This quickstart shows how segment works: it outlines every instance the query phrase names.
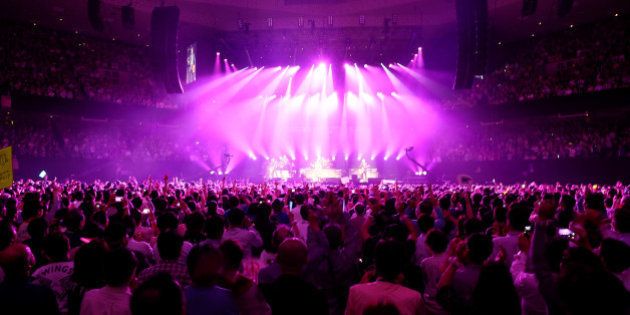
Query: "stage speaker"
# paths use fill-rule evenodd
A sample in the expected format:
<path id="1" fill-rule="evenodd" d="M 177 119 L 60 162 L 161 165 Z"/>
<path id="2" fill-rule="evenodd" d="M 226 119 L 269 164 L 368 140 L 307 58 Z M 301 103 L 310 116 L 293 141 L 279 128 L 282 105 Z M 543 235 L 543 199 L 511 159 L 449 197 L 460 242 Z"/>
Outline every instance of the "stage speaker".
<path id="1" fill-rule="evenodd" d="M 457 30 L 457 64 L 455 80 L 453 89 L 467 89 L 472 87 L 473 79 L 475 75 L 481 75 L 485 74 L 487 51 L 487 0 L 457 0 L 455 4 L 456 6 Z"/>
<path id="2" fill-rule="evenodd" d="M 558 3 L 557 14 L 559 17 L 563 17 L 569 14 L 572 9 L 573 4 L 573 0 L 558 0 Z"/>
<path id="3" fill-rule="evenodd" d="M 536 12 L 537 6 L 537 0 L 523 0 L 522 11 L 521 9 L 521 14 L 523 17 L 532 15 Z"/>
<path id="4" fill-rule="evenodd" d="M 177 66 L 177 34 L 180 11 L 177 6 L 163 6 L 154 8 L 151 17 L 151 40 L 152 54 L 155 70 L 159 80 L 164 84 L 167 93 L 183 93 L 183 88 L 180 79 Z"/>
<path id="5" fill-rule="evenodd" d="M 101 16 L 100 9 L 101 4 L 100 0 L 88 0 L 88 7 L 87 5 L 88 13 L 87 11 L 89 21 L 93 29 L 97 31 L 102 32 L 104 29 L 104 25 L 103 20 Z"/>
<path id="6" fill-rule="evenodd" d="M 135 15 L 134 8 L 130 5 L 126 5 L 121 7 L 121 14 L 122 24 L 124 28 L 129 29 L 133 29 L 135 24 Z"/>

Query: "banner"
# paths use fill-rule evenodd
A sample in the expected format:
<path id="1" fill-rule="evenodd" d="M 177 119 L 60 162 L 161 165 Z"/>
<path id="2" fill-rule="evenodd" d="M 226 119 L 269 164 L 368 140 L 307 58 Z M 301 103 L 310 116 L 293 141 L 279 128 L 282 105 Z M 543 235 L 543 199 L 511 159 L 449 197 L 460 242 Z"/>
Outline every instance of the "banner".
<path id="1" fill-rule="evenodd" d="M 11 186 L 13 182 L 12 154 L 11 147 L 8 147 L 0 150 L 0 189 Z"/>

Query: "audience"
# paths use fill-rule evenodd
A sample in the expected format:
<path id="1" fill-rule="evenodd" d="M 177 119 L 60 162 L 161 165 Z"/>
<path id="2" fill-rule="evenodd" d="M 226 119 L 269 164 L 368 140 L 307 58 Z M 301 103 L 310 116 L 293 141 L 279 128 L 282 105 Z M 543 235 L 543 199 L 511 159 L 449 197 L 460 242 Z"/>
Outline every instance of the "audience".
<path id="1" fill-rule="evenodd" d="M 7 314 L 209 314 L 533 314 L 626 314 L 630 309 L 628 294 L 627 232 L 630 187 L 622 185 L 554 184 L 477 185 L 473 184 L 336 186 L 288 183 L 277 185 L 174 180 L 154 181 L 54 181 L 44 180 L 18 180 L 0 194 L 0 264 L 2 271 L 0 299 Z M 129 235 L 150 247 L 157 247 L 158 260 L 142 260 L 144 250 L 129 250 Z M 20 241 L 16 231 L 27 219 L 30 239 Z M 290 209 L 300 199 L 300 224 Z M 197 244 L 184 251 L 184 236 Z M 281 212 L 287 215 L 290 224 L 275 219 Z M 39 256 L 32 255 L 30 245 L 42 252 Z M 306 242 L 293 235 L 305 235 Z"/>

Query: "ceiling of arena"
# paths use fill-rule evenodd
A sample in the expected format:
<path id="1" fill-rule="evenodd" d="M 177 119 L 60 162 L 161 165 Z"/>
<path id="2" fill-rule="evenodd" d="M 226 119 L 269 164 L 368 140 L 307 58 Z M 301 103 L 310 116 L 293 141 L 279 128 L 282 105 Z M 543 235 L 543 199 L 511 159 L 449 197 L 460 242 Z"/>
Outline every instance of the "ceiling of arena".
<path id="1" fill-rule="evenodd" d="M 295 29 L 299 27 L 299 18 L 303 19 L 304 28 L 311 19 L 317 27 L 328 27 L 329 16 L 332 16 L 333 27 L 360 27 L 359 20 L 363 15 L 366 26 L 382 27 L 385 19 L 390 19 L 393 26 L 421 26 L 424 37 L 438 37 L 445 28 L 452 27 L 455 21 L 454 0 L 102 0 L 102 13 L 106 30 L 99 34 L 91 29 L 87 16 L 87 0 L 2 0 L 0 4 L 0 18 L 35 23 L 54 28 L 96 34 L 103 37 L 145 43 L 149 40 L 150 13 L 153 7 L 161 5 L 177 5 L 181 10 L 181 22 L 180 35 L 211 30 L 238 31 L 239 24 L 248 23 L 250 30 L 269 29 L 268 18 L 272 19 L 273 29 Z M 488 0 L 491 33 L 493 40 L 508 40 L 561 29 L 573 24 L 585 23 L 616 14 L 630 14 L 630 0 L 575 0 L 571 13 L 563 18 L 558 18 L 555 12 L 558 0 L 539 0 L 536 14 L 525 18 L 520 15 L 522 0 Z M 120 7 L 129 4 L 135 8 L 135 26 L 131 29 L 122 28 Z"/>

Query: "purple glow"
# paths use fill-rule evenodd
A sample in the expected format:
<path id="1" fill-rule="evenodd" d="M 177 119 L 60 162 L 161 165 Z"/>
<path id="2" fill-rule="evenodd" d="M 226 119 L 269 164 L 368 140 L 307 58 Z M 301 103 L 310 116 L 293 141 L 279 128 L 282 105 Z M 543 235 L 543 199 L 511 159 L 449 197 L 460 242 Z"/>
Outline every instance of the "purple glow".
<path id="1" fill-rule="evenodd" d="M 229 144 L 229 151 L 234 155 L 227 171 L 237 167 L 240 162 L 279 158 L 285 156 L 296 162 L 327 158 L 335 161 L 337 154 L 346 161 L 351 159 L 373 161 L 378 157 L 384 161 L 401 159 L 404 155 L 404 148 L 411 146 L 418 148 L 414 153 L 422 156 L 426 141 L 434 134 L 439 120 L 427 97 L 419 94 L 410 84 L 418 85 L 418 81 L 408 72 L 413 70 L 394 63 L 391 70 L 387 66 L 361 68 L 355 65 L 348 65 L 333 69 L 332 65 L 323 62 L 307 67 L 292 66 L 268 68 L 248 68 L 222 73 L 201 82 L 184 96 L 191 106 L 190 123 L 190 137 L 200 138 L 203 143 Z M 220 165 L 222 155 L 208 149 L 211 160 L 209 164 Z M 343 85 L 335 82 L 339 75 L 334 71 L 345 71 Z"/>

